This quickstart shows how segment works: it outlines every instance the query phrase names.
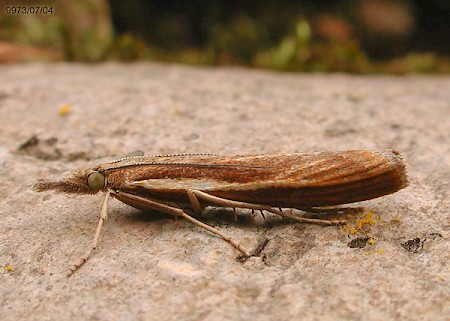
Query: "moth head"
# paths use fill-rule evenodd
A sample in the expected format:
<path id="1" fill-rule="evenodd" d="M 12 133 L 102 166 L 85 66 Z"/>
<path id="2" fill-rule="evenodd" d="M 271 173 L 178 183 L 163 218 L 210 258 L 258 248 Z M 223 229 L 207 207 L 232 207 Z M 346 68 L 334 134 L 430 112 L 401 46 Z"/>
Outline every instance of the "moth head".
<path id="1" fill-rule="evenodd" d="M 56 190 L 60 192 L 68 193 L 81 194 L 94 194 L 100 191 L 104 191 L 106 188 L 106 180 L 105 176 L 100 171 L 94 170 L 81 169 L 76 171 L 69 177 L 65 179 L 58 181 L 49 181 L 41 180 L 37 182 L 34 186 L 34 190 L 39 191 L 52 190 Z"/>

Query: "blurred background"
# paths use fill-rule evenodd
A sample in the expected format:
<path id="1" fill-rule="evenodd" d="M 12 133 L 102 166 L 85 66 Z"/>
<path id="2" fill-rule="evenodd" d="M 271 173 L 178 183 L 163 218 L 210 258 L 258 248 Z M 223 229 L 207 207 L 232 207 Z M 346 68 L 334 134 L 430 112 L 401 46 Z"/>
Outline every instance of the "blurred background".
<path id="1" fill-rule="evenodd" d="M 85 62 L 146 60 L 203 65 L 234 65 L 288 71 L 314 72 L 381 73 L 403 74 L 408 73 L 449 73 L 450 33 L 450 0 L 372 0 L 250 1 L 223 0 L 209 1 L 91 0 L 63 1 L 47 0 L 0 0 L 0 63 L 13 63 L 29 61 L 81 61 Z"/>

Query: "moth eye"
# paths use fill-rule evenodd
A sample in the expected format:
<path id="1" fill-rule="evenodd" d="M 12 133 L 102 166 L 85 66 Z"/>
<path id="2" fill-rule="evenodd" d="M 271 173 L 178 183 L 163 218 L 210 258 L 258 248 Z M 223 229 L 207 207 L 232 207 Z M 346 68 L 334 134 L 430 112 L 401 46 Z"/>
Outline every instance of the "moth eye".
<path id="1" fill-rule="evenodd" d="M 88 175 L 88 185 L 90 189 L 95 190 L 99 190 L 104 188 L 105 184 L 105 179 L 104 175 L 97 171 L 94 171 Z"/>

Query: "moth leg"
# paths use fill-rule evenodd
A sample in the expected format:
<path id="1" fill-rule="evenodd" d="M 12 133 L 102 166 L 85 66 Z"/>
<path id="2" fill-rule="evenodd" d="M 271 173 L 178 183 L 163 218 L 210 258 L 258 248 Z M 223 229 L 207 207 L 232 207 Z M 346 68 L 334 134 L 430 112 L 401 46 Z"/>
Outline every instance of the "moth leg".
<path id="1" fill-rule="evenodd" d="M 199 215 L 201 215 L 204 209 L 204 207 L 202 207 L 196 195 L 193 191 L 194 190 L 187 190 L 187 194 L 191 205 L 195 213 L 196 213 Z M 233 206 L 233 217 L 235 222 L 237 222 L 238 219 L 235 206 L 234 208 Z M 264 216 L 261 211 L 261 215 L 262 214 L 264 218 Z"/>
<path id="2" fill-rule="evenodd" d="M 298 208 L 298 209 L 309 213 L 318 214 L 336 214 L 355 213 L 359 213 L 364 211 L 364 207 L 326 207 L 320 208 L 322 207 L 310 207 L 308 208 Z"/>
<path id="3" fill-rule="evenodd" d="M 269 238 L 263 237 L 265 238 L 260 239 L 257 244 L 255 248 L 252 250 L 251 255 L 252 256 L 260 256 L 261 253 L 270 240 Z M 240 262 L 244 262 L 251 256 L 245 256 L 241 255 L 236 259 Z M 263 255 L 263 259 L 264 261 L 264 257 Z"/>
<path id="4" fill-rule="evenodd" d="M 195 213 L 196 213 L 199 215 L 201 215 L 203 211 L 204 210 L 195 194 L 190 190 L 188 190 L 187 193 L 190 203 Z"/>
<path id="5" fill-rule="evenodd" d="M 105 197 L 101 210 L 98 223 L 96 229 L 94 236 L 91 243 L 90 247 L 81 258 L 81 259 L 72 265 L 69 269 L 67 273 L 68 278 L 70 276 L 77 270 L 88 260 L 92 253 L 96 248 L 98 244 L 100 234 L 104 221 L 108 218 L 107 210 L 108 200 L 110 195 L 110 191 L 107 191 Z"/>
<path id="6" fill-rule="evenodd" d="M 298 216 L 286 211 L 284 212 L 266 205 L 255 204 L 237 201 L 230 200 L 215 196 L 209 194 L 198 190 L 189 190 L 196 195 L 198 199 L 202 199 L 210 203 L 226 207 L 230 207 L 243 208 L 262 211 L 265 210 L 280 216 L 290 218 L 297 221 L 304 223 L 309 223 L 323 225 L 341 225 L 347 222 L 344 220 L 328 220 L 308 218 Z"/>
<path id="7" fill-rule="evenodd" d="M 248 257 L 252 254 L 248 251 L 240 244 L 218 230 L 196 219 L 189 215 L 184 211 L 180 208 L 168 205 L 149 199 L 145 198 L 132 194 L 120 191 L 112 191 L 113 196 L 127 204 L 135 206 L 141 209 L 150 209 L 154 210 L 178 217 L 180 216 L 193 223 L 199 226 L 220 237 L 242 253 L 244 255 Z"/>

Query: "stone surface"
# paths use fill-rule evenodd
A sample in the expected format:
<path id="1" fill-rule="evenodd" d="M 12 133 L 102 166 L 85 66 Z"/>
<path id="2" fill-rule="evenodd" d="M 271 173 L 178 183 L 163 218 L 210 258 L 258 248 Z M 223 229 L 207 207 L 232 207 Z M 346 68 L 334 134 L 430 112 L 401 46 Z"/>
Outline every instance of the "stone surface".
<path id="1" fill-rule="evenodd" d="M 0 313 L 2 321 L 11 320 L 312 320 L 448 320 L 450 292 L 449 253 L 449 178 L 450 78 L 429 76 L 369 76 L 284 74 L 240 69 L 214 69 L 138 63 L 94 65 L 44 64 L 0 66 L 0 169 L 1 173 L 0 198 Z M 238 211 L 238 222 L 234 223 L 232 211 L 212 209 L 202 219 L 250 248 L 264 237 L 271 239 L 259 256 L 240 264 L 235 259 L 238 253 L 226 243 L 189 222 L 154 213 L 142 213 L 115 200 L 110 202 L 109 213 L 98 248 L 90 260 L 69 279 L 65 275 L 68 266 L 82 255 L 91 241 L 103 196 L 78 196 L 33 192 L 32 187 L 38 178 L 59 178 L 72 169 L 143 151 L 149 154 L 196 152 L 221 153 L 271 153 L 375 148 L 396 148 L 402 152 L 407 163 L 411 183 L 408 188 L 392 195 L 358 204 L 365 207 L 366 212 L 349 220 L 345 228 L 297 224 L 268 217 L 266 221 L 248 211 Z"/>

